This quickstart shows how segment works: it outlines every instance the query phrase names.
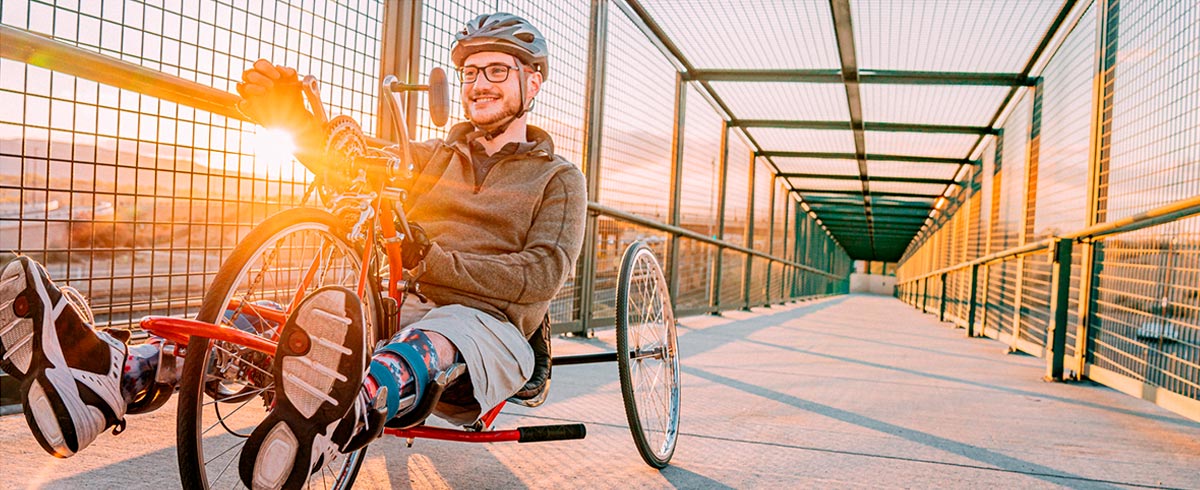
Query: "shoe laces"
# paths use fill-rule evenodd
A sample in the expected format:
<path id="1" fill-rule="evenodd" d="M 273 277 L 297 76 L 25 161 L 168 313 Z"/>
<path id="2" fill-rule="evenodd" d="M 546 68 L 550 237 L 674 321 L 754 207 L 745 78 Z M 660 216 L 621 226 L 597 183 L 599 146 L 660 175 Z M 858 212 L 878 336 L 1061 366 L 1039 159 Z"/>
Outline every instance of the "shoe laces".
<path id="1" fill-rule="evenodd" d="M 81 316 L 84 321 L 90 325 L 95 325 L 94 316 L 91 308 L 83 294 L 73 287 L 69 286 L 60 286 L 60 290 L 62 294 Z"/>

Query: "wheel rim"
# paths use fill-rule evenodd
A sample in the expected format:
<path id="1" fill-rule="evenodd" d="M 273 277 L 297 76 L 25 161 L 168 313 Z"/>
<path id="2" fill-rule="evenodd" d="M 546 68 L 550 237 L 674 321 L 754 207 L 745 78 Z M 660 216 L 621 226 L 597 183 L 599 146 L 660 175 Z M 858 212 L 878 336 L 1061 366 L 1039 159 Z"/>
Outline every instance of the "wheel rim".
<path id="1" fill-rule="evenodd" d="M 673 452 L 677 433 L 679 398 L 679 375 L 674 313 L 671 307 L 667 285 L 657 261 L 648 248 L 641 247 L 636 254 L 630 272 L 626 311 L 629 377 L 637 411 L 641 434 L 655 461 L 664 464 Z"/>
<path id="2" fill-rule="evenodd" d="M 220 318 L 200 318 L 247 330 L 248 325 L 258 335 L 272 339 L 283 325 L 265 318 L 291 303 L 300 284 L 316 263 L 307 291 L 330 285 L 342 285 L 353 289 L 357 287 L 359 264 L 358 252 L 333 234 L 326 224 L 311 222 L 289 226 L 271 236 L 242 266 L 233 287 L 228 290 L 216 314 Z M 197 448 L 206 482 L 210 488 L 240 487 L 238 464 L 242 447 L 252 431 L 269 413 L 274 395 L 273 381 L 270 371 L 271 359 L 263 354 L 228 343 L 209 340 L 203 351 L 205 371 L 200 407 L 196 414 Z M 325 488 L 342 486 L 364 453 L 365 449 L 329 462 L 311 476 L 307 486 Z M 374 327 L 370 325 L 374 303 L 363 305 L 367 345 L 374 345 Z M 240 301 L 240 307 L 230 307 L 234 300 Z"/>

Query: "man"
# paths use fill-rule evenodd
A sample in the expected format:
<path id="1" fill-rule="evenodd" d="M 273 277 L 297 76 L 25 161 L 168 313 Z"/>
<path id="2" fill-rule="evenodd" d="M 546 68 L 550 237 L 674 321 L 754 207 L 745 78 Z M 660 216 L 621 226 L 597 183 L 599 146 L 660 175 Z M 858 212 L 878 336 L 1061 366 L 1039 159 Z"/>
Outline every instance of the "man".
<path id="1" fill-rule="evenodd" d="M 379 435 L 384 421 L 402 416 L 419 404 L 429 381 L 459 362 L 467 367 L 463 391 L 440 403 L 434 413 L 454 423 L 469 424 L 521 388 L 531 374 L 534 356 L 527 339 L 535 332 L 580 252 L 586 208 L 586 185 L 579 168 L 554 155 L 551 137 L 525 120 L 549 72 L 545 39 L 527 20 L 501 13 L 477 16 L 456 37 L 451 56 L 458 69 L 466 123 L 454 126 L 445 140 L 413 145 L 418 174 L 406 205 L 408 217 L 425 231 L 405 240 L 406 267 L 425 261 L 421 284 L 430 302 L 404 301 L 400 333 L 373 354 L 366 373 L 347 367 L 368 365 L 362 348 L 360 299 L 342 287 L 321 288 L 296 306 L 283 329 L 272 371 L 277 381 L 277 406 L 253 432 L 242 450 L 239 468 L 243 483 L 256 488 L 299 487 L 327 454 L 354 451 Z M 20 256 L 0 269 L 0 366 L 21 383 L 27 421 L 42 447 L 59 458 L 73 455 L 110 427 L 124 428 L 124 414 L 154 380 L 159 344 L 132 347 L 86 324 L 86 305 L 59 291 L 40 266 Z M 295 70 L 258 60 L 237 87 L 245 99 L 242 109 L 264 124 L 282 123 L 303 134 L 316 134 L 300 101 Z M 284 117 L 271 117 L 280 100 L 294 101 Z"/>

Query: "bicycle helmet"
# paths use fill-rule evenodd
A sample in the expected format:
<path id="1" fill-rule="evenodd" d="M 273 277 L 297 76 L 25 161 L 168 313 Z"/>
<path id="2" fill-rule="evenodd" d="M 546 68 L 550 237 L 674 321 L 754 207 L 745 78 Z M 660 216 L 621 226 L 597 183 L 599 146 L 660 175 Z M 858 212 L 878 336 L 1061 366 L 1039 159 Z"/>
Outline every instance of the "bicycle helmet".
<path id="1" fill-rule="evenodd" d="M 476 53 L 489 51 L 505 53 L 516 57 L 524 63 L 529 65 L 542 74 L 543 80 L 548 79 L 548 48 L 544 36 L 525 19 L 509 13 L 481 14 L 466 24 L 464 28 L 455 35 L 455 41 L 451 53 L 453 64 L 461 68 L 468 57 Z"/>

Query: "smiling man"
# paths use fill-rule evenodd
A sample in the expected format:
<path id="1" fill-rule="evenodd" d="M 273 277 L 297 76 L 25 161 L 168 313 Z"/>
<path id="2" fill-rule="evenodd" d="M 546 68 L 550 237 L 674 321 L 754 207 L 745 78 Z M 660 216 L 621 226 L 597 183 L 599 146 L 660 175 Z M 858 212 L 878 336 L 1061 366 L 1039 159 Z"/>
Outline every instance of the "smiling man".
<path id="1" fill-rule="evenodd" d="M 302 481 L 308 474 L 300 463 L 284 471 L 269 461 L 277 451 L 316 464 L 322 452 L 355 450 L 378 433 L 382 420 L 398 419 L 421 404 L 422 387 L 456 364 L 466 365 L 466 376 L 451 384 L 432 413 L 453 423 L 466 426 L 522 388 L 533 373 L 534 353 L 528 339 L 538 331 L 551 301 L 571 271 L 581 249 L 587 200 L 585 180 L 578 167 L 555 155 L 552 139 L 545 131 L 527 124 L 527 116 L 549 73 L 547 44 L 541 33 L 523 18 L 504 13 L 477 16 L 456 34 L 451 56 L 458 71 L 465 122 L 451 128 L 446 138 L 413 145 L 418 174 L 405 205 L 409 220 L 419 224 L 404 245 L 406 267 L 416 267 L 423 260 L 420 282 L 428 303 L 407 298 L 401 310 L 401 332 L 374 353 L 360 390 L 345 389 L 335 382 L 324 393 L 339 406 L 353 406 L 341 416 L 334 410 L 288 410 L 286 400 L 278 417 L 270 417 L 254 431 L 242 452 L 241 475 L 247 485 L 269 487 Z M 238 89 L 249 102 L 272 93 L 278 80 L 294 81 L 296 71 L 261 61 L 245 73 Z M 283 376 L 313 377 L 320 371 L 302 362 L 286 364 Z M 299 329 L 290 320 L 280 335 L 283 340 Z M 349 350 L 362 349 L 342 338 L 329 338 Z M 318 329 L 306 328 L 303 335 L 318 337 Z M 337 301 L 357 301 L 347 291 Z M 324 433 L 314 433 L 313 427 L 331 427 Z M 384 417 L 371 416 L 371 409 L 383 412 Z M 290 357 L 285 351 L 275 361 Z M 326 371 L 337 367 L 336 358 Z"/>
<path id="2" fill-rule="evenodd" d="M 254 488 L 298 488 L 330 458 L 359 449 L 379 435 L 385 421 L 401 418 L 420 407 L 430 381 L 457 365 L 465 366 L 467 373 L 449 386 L 432 413 L 456 424 L 471 425 L 487 411 L 521 390 L 534 373 L 535 356 L 529 339 L 539 332 L 550 302 L 567 277 L 580 253 L 587 204 L 585 180 L 578 167 L 555 155 L 550 135 L 526 122 L 549 71 L 547 44 L 541 33 L 520 16 L 498 13 L 478 16 L 457 33 L 451 55 L 459 75 L 465 122 L 452 127 L 446 138 L 412 145 L 418 174 L 404 204 L 414 232 L 404 243 L 404 265 L 425 270 L 419 277 L 427 303 L 408 296 L 402 308 L 400 333 L 369 356 L 363 349 L 360 299 L 343 287 L 323 287 L 297 304 L 283 327 L 272 371 L 278 382 L 273 410 L 248 438 L 241 452 L 239 471 L 243 483 Z M 26 257 L 11 257 L 0 266 L 0 322 L 8 327 L 0 338 L 0 367 L 21 382 L 28 424 L 44 450 L 63 458 L 82 450 L 109 427 L 124 428 L 126 414 L 156 409 L 174 389 L 175 380 L 158 374 L 162 339 L 130 348 L 122 339 L 93 329 L 82 297 L 53 283 L 44 269 Z M 245 100 L 240 108 L 265 126 L 284 126 L 307 141 L 324 141 L 324 131 L 303 105 L 296 70 L 260 60 L 244 73 L 238 90 Z M 370 369 L 360 373 L 343 367 L 365 365 Z M 146 398 L 160 402 L 149 407 L 137 404 Z"/>

